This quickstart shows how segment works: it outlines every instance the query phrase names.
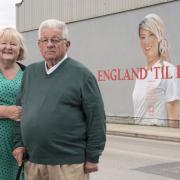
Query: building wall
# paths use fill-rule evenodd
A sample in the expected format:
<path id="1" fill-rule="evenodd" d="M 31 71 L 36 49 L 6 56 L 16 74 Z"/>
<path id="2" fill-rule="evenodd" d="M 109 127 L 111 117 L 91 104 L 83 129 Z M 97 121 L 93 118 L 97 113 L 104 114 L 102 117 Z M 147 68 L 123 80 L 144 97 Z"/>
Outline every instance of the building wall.
<path id="1" fill-rule="evenodd" d="M 55 18 L 60 19 L 66 22 L 73 22 L 77 21 L 106 15 L 125 11 L 139 8 L 156 4 L 169 2 L 174 0 L 24 0 L 22 4 L 16 4 L 17 28 L 20 32 L 32 30 L 38 28 L 40 22 L 48 18 Z"/>
<path id="2" fill-rule="evenodd" d="M 68 23 L 69 31 L 70 29 L 71 47 L 69 53 L 70 56 L 78 60 L 87 66 L 93 72 L 98 80 L 98 70 L 110 70 L 119 68 L 123 69 L 135 67 L 141 67 L 145 65 L 145 58 L 140 47 L 138 33 L 138 24 L 145 15 L 149 13 L 156 13 L 164 20 L 167 32 L 168 39 L 171 46 L 171 58 L 174 65 L 179 65 L 180 53 L 180 21 L 176 20 L 180 17 L 180 1 L 174 1 L 169 3 L 161 4 L 144 8 L 109 15 L 86 20 Z M 134 80 L 109 80 L 105 81 L 98 81 L 103 97 L 105 105 L 106 114 L 110 116 L 129 117 L 133 117 L 133 110 L 132 95 L 134 84 Z M 29 57 L 26 63 L 28 64 L 42 60 L 42 59 L 37 46 L 37 29 L 32 31 L 24 32 L 24 34 L 29 51 Z"/>

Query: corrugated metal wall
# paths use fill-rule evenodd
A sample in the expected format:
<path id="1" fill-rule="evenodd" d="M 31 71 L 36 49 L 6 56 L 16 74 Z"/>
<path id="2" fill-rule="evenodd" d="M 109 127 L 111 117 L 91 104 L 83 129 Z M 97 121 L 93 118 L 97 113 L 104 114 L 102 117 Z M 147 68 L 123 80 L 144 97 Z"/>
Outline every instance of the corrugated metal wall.
<path id="1" fill-rule="evenodd" d="M 41 21 L 51 18 L 55 18 L 60 19 L 66 22 L 72 22 L 95 17 L 129 10 L 139 8 L 156 4 L 169 2 L 174 0 L 24 0 L 22 4 L 16 4 L 16 15 L 17 29 L 21 32 L 37 29 Z"/>

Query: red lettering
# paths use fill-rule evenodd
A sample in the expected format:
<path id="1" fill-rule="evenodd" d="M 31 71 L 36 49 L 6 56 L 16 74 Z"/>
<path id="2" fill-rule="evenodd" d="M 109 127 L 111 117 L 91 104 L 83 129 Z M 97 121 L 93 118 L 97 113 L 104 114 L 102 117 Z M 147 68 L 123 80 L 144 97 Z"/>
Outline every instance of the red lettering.
<path id="1" fill-rule="evenodd" d="M 132 79 L 133 79 L 137 78 L 138 80 L 139 74 L 139 68 L 134 69 L 136 68 L 132 68 Z"/>
<path id="2" fill-rule="evenodd" d="M 169 76 L 169 66 L 166 66 L 166 75 L 165 79 L 172 79 L 172 76 Z"/>
<path id="3" fill-rule="evenodd" d="M 165 76 L 164 67 L 165 66 L 162 66 L 161 69 L 162 79 L 165 79 L 164 74 Z"/>
<path id="4" fill-rule="evenodd" d="M 159 77 L 159 73 L 158 73 L 160 68 L 162 67 L 154 67 L 155 71 L 155 79 L 158 79 Z"/>
<path id="5" fill-rule="evenodd" d="M 123 78 L 125 80 L 132 80 L 130 76 L 129 71 L 127 68 L 125 71 L 125 74 Z"/>
<path id="6" fill-rule="evenodd" d="M 139 70 L 139 74 L 140 74 L 138 78 L 142 80 L 146 78 L 148 73 L 148 70 L 145 68 L 140 68 Z"/>
<path id="7" fill-rule="evenodd" d="M 177 78 L 180 78 L 180 65 L 178 65 L 177 68 Z"/>
<path id="8" fill-rule="evenodd" d="M 103 72 L 104 76 L 104 80 L 105 79 L 109 80 L 110 79 L 109 75 L 109 71 L 108 69 L 106 73 L 105 69 Z"/>
<path id="9" fill-rule="evenodd" d="M 103 77 L 102 70 L 98 70 L 98 79 L 97 77 L 98 81 L 105 81 Z"/>
<path id="10" fill-rule="evenodd" d="M 110 72 L 110 76 L 111 80 L 115 81 L 116 80 L 117 80 L 116 70 L 117 71 L 116 69 L 112 69 Z"/>
<path id="11" fill-rule="evenodd" d="M 148 72 L 148 70 L 147 68 L 135 68 L 127 69 L 129 68 L 124 69 L 118 68 L 112 68 L 114 69 L 102 70 L 98 70 L 97 75 L 98 82 L 99 81 L 106 81 L 113 80 L 111 81 L 122 80 L 134 80 L 135 78 L 143 80 L 143 79 L 147 78 Z M 157 79 L 161 78 L 162 79 L 172 79 L 172 75 L 171 75 L 169 66 L 164 66 L 160 67 L 155 67 L 151 69 L 149 69 L 151 72 L 154 71 L 155 71 L 155 77 L 153 78 Z M 180 78 L 180 65 L 178 65 L 177 68 L 177 78 Z"/>

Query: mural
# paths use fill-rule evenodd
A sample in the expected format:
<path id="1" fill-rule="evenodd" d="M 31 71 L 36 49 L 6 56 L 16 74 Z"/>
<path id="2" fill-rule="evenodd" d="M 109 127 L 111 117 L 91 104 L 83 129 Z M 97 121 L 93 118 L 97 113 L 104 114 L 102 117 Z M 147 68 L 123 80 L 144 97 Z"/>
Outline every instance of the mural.
<path id="1" fill-rule="evenodd" d="M 156 14 L 152 13 L 147 15 L 140 21 L 139 26 L 137 31 L 139 34 L 139 39 L 141 50 L 144 55 L 145 67 L 133 67 L 129 68 L 115 67 L 111 69 L 99 69 L 97 72 L 97 79 L 99 83 L 111 81 L 118 81 L 122 83 L 122 81 L 135 81 L 132 93 L 133 111 L 132 117 L 135 124 L 148 125 L 166 126 L 173 127 L 179 127 L 179 123 L 180 95 L 180 65 L 175 65 L 171 62 L 171 58 L 169 54 L 169 44 L 168 40 L 166 36 L 166 31 L 165 26 L 163 20 Z"/>

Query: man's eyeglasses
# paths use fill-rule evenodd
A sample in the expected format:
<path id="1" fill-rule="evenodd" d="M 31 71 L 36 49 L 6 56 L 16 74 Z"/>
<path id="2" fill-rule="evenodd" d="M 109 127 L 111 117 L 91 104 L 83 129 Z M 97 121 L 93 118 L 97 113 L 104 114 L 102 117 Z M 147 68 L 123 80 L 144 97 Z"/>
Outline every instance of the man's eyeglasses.
<path id="1" fill-rule="evenodd" d="M 49 39 L 47 38 L 43 38 L 45 39 L 40 39 L 39 42 L 40 43 L 43 45 L 47 45 L 49 41 L 54 45 L 56 45 L 62 41 L 67 40 L 64 38 L 53 38 Z"/>

